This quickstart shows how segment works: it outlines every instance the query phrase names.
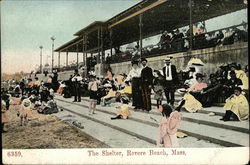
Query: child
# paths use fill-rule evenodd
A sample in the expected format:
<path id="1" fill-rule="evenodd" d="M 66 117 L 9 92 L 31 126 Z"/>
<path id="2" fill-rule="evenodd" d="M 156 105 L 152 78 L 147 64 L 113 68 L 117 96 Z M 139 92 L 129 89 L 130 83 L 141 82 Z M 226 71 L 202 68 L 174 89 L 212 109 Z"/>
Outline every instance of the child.
<path id="1" fill-rule="evenodd" d="M 48 98 L 49 102 L 48 100 L 47 104 L 45 104 L 41 105 L 38 109 L 38 113 L 47 114 L 57 113 L 59 111 L 56 103 L 53 98 L 53 96 L 49 96 Z"/>
<path id="2" fill-rule="evenodd" d="M 28 98 L 26 99 L 21 98 L 23 99 L 22 103 L 21 108 L 18 112 L 17 116 L 19 116 L 21 120 L 20 126 L 21 124 L 21 126 L 23 125 L 27 125 L 28 123 L 28 117 L 30 116 L 31 112 L 31 102 Z"/>
<path id="3" fill-rule="evenodd" d="M 161 105 L 159 107 L 158 111 L 160 111 L 162 113 L 163 117 L 160 122 L 157 134 L 157 146 L 160 147 L 178 147 L 179 145 L 177 139 L 176 133 L 180 122 L 181 121 L 181 117 L 180 110 L 183 105 L 185 101 L 181 101 L 179 106 L 172 112 L 172 110 L 171 106 L 167 104 Z"/>
<path id="4" fill-rule="evenodd" d="M 1 103 L 1 127 L 2 133 L 6 132 L 4 129 L 4 124 L 9 122 L 9 119 L 6 113 L 7 109 L 6 108 L 6 102 L 2 100 Z"/>
<path id="5" fill-rule="evenodd" d="M 157 108 L 159 108 L 159 104 L 160 105 L 162 104 L 163 96 L 164 88 L 161 82 L 160 72 L 156 70 L 154 71 L 156 74 L 156 78 L 154 80 L 154 84 L 153 88 L 154 94 L 154 98 L 157 102 Z"/>
<path id="6" fill-rule="evenodd" d="M 227 99 L 226 100 L 226 105 L 225 103 L 224 108 L 226 111 L 225 116 L 219 120 L 228 121 L 229 121 L 231 116 L 233 115 L 237 118 L 236 119 L 241 121 L 246 120 L 249 118 L 249 107 L 248 102 L 246 98 L 242 93 L 242 89 L 239 87 L 235 87 L 234 90 L 234 94 Z"/>
<path id="7" fill-rule="evenodd" d="M 94 114 L 96 113 L 94 112 L 96 107 L 98 97 L 97 99 L 97 97 L 98 83 L 95 76 L 94 75 L 90 75 L 90 81 L 88 85 L 88 87 L 90 98 L 89 111 L 89 115 Z"/>
<path id="8" fill-rule="evenodd" d="M 120 108 L 118 109 L 116 109 L 117 116 L 116 117 L 112 117 L 111 120 L 118 119 L 122 119 L 122 118 L 124 119 L 128 119 L 128 117 L 131 113 L 129 110 L 129 105 L 128 107 L 129 100 L 124 98 L 121 99 L 122 104 Z"/>

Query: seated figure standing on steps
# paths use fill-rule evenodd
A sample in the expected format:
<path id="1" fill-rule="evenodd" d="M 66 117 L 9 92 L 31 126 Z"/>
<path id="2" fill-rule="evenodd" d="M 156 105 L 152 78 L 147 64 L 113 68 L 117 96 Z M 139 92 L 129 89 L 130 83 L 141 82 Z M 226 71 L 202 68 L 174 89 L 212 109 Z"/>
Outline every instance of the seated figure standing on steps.
<path id="1" fill-rule="evenodd" d="M 225 121 L 229 121 L 232 115 L 236 120 L 244 121 L 242 120 L 247 120 L 249 117 L 249 106 L 248 102 L 246 98 L 242 93 L 242 89 L 239 87 L 235 87 L 234 90 L 234 94 L 232 95 L 227 99 L 226 98 L 226 103 L 224 106 L 224 110 L 225 108 L 226 112 L 223 118 L 219 119 Z"/>
<path id="2" fill-rule="evenodd" d="M 180 111 L 185 102 L 185 100 L 184 100 L 180 102 L 178 107 L 173 111 L 170 105 L 167 104 L 159 105 L 158 111 L 162 113 L 163 118 L 161 120 L 159 124 L 157 135 L 157 146 L 160 147 L 178 147 L 179 145 L 177 139 L 177 135 L 176 135 L 181 119 L 181 115 Z"/>

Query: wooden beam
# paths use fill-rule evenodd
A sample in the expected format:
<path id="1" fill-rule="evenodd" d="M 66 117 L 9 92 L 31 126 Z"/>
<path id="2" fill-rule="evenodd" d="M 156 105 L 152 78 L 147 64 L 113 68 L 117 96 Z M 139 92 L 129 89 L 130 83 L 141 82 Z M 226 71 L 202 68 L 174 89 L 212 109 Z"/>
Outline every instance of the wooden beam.
<path id="1" fill-rule="evenodd" d="M 144 12 L 153 8 L 167 1 L 168 0 L 158 0 L 157 2 L 153 3 L 150 5 L 132 14 L 124 18 L 119 21 L 108 26 L 108 28 L 112 28 L 112 27 L 125 21 Z"/>
<path id="2" fill-rule="evenodd" d="M 63 48 L 59 51 L 63 52 L 63 51 L 68 49 L 70 47 L 76 44 L 78 44 L 78 43 L 83 41 L 83 39 L 80 39 L 80 40 L 69 45 L 64 48 Z"/>

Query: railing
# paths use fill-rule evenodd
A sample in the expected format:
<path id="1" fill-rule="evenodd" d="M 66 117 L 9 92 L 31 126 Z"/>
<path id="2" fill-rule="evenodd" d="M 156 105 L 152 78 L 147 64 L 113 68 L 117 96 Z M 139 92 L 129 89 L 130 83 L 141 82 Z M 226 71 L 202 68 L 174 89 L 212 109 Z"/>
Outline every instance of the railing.
<path id="1" fill-rule="evenodd" d="M 193 45 L 192 50 L 195 50 L 209 48 L 218 46 L 223 45 L 231 45 L 235 43 L 244 42 L 248 42 L 248 31 L 244 30 L 241 30 L 237 27 L 243 27 L 248 25 L 247 23 L 243 23 L 238 25 L 232 26 L 225 28 L 212 31 L 193 36 L 192 45 Z M 142 53 L 142 57 L 154 57 L 163 55 L 176 53 L 185 52 L 189 50 L 190 41 L 190 37 L 183 37 L 172 41 L 168 44 L 162 44 L 160 43 L 149 47 L 143 48 Z M 110 63 L 109 64 L 121 62 L 130 61 L 134 58 L 138 58 L 141 57 L 137 54 L 135 57 L 129 51 L 125 52 L 124 52 L 113 55 L 113 56 L 106 59 L 106 63 Z"/>
<path id="2" fill-rule="evenodd" d="M 193 36 L 192 45 L 192 50 L 196 50 L 201 49 L 210 48 L 222 45 L 231 45 L 235 43 L 242 42 L 248 42 L 248 31 L 240 30 L 239 27 L 249 26 L 246 22 L 241 24 L 232 26 L 208 32 Z M 143 48 L 142 53 L 142 57 L 148 58 L 153 57 L 170 54 L 177 53 L 185 52 L 191 49 L 189 47 L 190 43 L 190 39 L 187 35 L 187 37 L 183 37 L 173 40 L 168 44 L 161 44 L 161 43 Z M 130 51 L 126 51 L 124 52 L 118 53 L 108 57 L 105 59 L 104 63 L 109 64 L 124 62 L 132 60 L 140 57 L 139 54 L 135 55 Z M 96 59 L 89 57 L 87 60 L 87 65 L 88 71 L 92 67 L 94 67 L 96 63 Z M 64 71 L 77 69 L 77 64 L 71 64 L 73 65 L 61 67 L 59 71 L 61 72 Z"/>

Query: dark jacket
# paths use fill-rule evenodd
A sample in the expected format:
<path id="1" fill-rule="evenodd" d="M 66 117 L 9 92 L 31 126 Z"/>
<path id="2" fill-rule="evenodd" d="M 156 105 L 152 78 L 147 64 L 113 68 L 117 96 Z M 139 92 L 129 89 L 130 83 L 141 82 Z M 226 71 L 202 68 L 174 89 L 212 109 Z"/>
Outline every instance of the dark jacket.
<path id="1" fill-rule="evenodd" d="M 171 70 L 173 82 L 179 83 L 178 82 L 178 77 L 175 65 L 171 65 Z M 166 80 L 166 67 L 167 66 L 163 67 L 163 75 Z"/>
<path id="2" fill-rule="evenodd" d="M 153 77 L 154 79 L 152 69 L 150 67 L 146 66 L 146 67 L 142 69 L 141 74 L 142 83 L 148 83 L 146 84 L 152 85 L 153 83 Z"/>

